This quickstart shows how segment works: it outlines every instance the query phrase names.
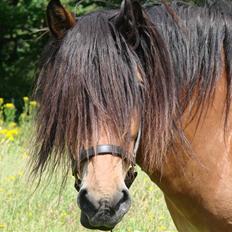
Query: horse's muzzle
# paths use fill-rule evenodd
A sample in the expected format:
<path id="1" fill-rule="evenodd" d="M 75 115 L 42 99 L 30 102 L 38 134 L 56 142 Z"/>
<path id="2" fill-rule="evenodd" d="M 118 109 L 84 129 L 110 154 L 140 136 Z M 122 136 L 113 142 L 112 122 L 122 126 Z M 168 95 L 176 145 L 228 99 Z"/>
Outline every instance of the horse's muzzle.
<path id="1" fill-rule="evenodd" d="M 78 195 L 77 202 L 81 210 L 81 224 L 85 227 L 89 229 L 97 229 L 106 231 L 111 230 L 120 222 L 122 218 L 128 211 L 130 207 L 131 203 L 129 193 L 127 189 L 122 190 L 119 194 L 118 192 L 115 197 L 111 200 L 105 198 L 97 201 L 92 197 L 88 193 L 86 189 L 82 189 Z"/>

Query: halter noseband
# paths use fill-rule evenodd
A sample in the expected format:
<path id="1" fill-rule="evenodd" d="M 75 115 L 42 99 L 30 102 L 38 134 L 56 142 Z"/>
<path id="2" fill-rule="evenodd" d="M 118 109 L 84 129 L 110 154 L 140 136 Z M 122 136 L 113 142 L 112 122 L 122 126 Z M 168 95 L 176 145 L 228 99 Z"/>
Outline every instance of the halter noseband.
<path id="1" fill-rule="evenodd" d="M 96 148 L 92 147 L 86 150 L 83 150 L 80 154 L 80 162 L 87 160 L 91 158 L 96 155 L 102 155 L 111 154 L 115 156 L 118 156 L 122 158 L 124 155 L 123 149 L 119 146 L 117 146 L 109 144 L 104 144 L 102 145 L 97 145 Z"/>
<path id="2" fill-rule="evenodd" d="M 126 159 L 126 153 L 122 148 L 122 147 L 110 144 L 104 144 L 102 145 L 97 145 L 95 148 L 93 147 L 81 151 L 80 156 L 80 162 L 82 162 L 88 160 L 94 156 L 99 155 L 108 155 L 110 154 L 114 156 L 117 156 L 123 159 Z M 131 186 L 137 175 L 137 173 L 134 169 L 135 165 L 135 160 L 139 145 L 141 136 L 141 128 L 140 128 L 136 139 L 133 151 L 133 158 L 131 166 L 126 174 L 125 183 L 128 189 Z M 78 192 L 80 190 L 81 180 L 78 176 L 77 173 L 77 165 L 76 160 L 72 159 L 72 171 L 73 175 L 75 178 L 75 182 L 74 186 Z"/>

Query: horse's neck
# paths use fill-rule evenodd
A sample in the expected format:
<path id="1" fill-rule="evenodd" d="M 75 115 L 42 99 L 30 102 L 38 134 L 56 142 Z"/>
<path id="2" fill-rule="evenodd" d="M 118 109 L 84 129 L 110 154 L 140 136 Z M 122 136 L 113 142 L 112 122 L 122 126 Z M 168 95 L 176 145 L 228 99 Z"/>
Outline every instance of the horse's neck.
<path id="1" fill-rule="evenodd" d="M 154 167 L 154 172 L 149 174 L 151 178 L 162 189 L 166 197 L 172 201 L 178 211 L 188 218 L 188 220 L 199 228 L 199 231 L 232 231 L 230 222 L 232 222 L 232 187 L 231 183 L 232 177 L 232 126 L 232 111 L 228 116 L 228 123 L 225 134 L 224 126 L 225 118 L 225 110 L 226 88 L 227 84 L 225 71 L 224 70 L 216 85 L 214 101 L 209 106 L 207 111 L 203 112 L 203 117 L 198 121 L 197 116 L 187 125 L 184 131 L 186 136 L 190 141 L 193 152 L 192 158 L 180 150 L 175 153 L 167 154 L 166 161 L 163 166 L 162 172 Z M 183 121 L 186 121 L 188 109 L 183 117 Z M 172 216 L 176 215 L 175 210 Z M 221 218 L 216 218 L 218 214 Z"/>

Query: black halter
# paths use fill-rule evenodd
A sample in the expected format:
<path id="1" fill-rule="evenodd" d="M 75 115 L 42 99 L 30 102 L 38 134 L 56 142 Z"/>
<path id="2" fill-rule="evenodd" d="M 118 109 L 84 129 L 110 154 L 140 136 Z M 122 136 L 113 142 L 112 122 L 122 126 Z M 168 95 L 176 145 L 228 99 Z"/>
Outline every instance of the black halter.
<path id="1" fill-rule="evenodd" d="M 98 145 L 94 150 L 94 147 L 92 147 L 86 150 L 83 150 L 80 154 L 80 162 L 84 161 L 93 157 L 95 154 L 100 155 L 112 154 L 112 155 L 121 157 L 122 159 L 124 155 L 125 155 L 122 148 L 119 146 L 117 146 L 109 144 L 106 144 L 102 145 Z"/>
<path id="2" fill-rule="evenodd" d="M 82 162 L 91 159 L 93 156 L 98 155 L 106 155 L 110 154 L 114 156 L 117 156 L 123 159 L 126 159 L 126 152 L 119 146 L 114 145 L 110 144 L 104 144 L 102 145 L 97 145 L 96 147 L 92 147 L 88 149 L 84 150 L 81 151 L 80 156 L 80 162 Z M 131 166 L 129 169 L 125 178 L 125 183 L 128 189 L 131 186 L 137 175 L 137 173 L 135 170 L 135 160 L 140 140 L 141 134 L 141 130 L 140 128 L 136 139 L 133 153 L 134 153 L 133 159 L 131 162 Z M 80 190 L 81 180 L 78 176 L 77 173 L 77 164 L 76 160 L 72 159 L 72 171 L 73 175 L 75 178 L 75 182 L 74 186 L 78 192 Z"/>

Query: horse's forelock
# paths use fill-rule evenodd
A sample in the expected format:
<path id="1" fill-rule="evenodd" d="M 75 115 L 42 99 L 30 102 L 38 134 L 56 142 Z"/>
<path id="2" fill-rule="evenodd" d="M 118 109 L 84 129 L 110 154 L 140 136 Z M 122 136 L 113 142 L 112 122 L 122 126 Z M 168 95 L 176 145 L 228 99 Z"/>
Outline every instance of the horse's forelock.
<path id="1" fill-rule="evenodd" d="M 141 109 L 143 100 L 142 96 L 136 75 L 138 69 L 142 69 L 140 62 L 134 51 L 131 50 L 123 37 L 119 34 L 110 20 L 110 16 L 104 12 L 91 14 L 79 19 L 77 25 L 68 32 L 62 41 L 58 42 L 53 42 L 48 46 L 42 61 L 35 94 L 40 105 L 37 120 L 38 131 L 36 144 L 39 144 L 34 154 L 34 158 L 36 162 L 35 168 L 35 172 L 43 170 L 49 162 L 53 171 L 63 158 L 67 160 L 67 156 L 60 154 L 66 152 L 73 155 L 78 161 L 78 155 L 81 148 L 93 136 L 97 129 L 99 124 L 103 122 L 107 124 L 112 132 L 121 139 L 129 141 L 129 135 L 130 121 L 134 108 Z M 128 134 L 127 139 L 124 134 Z"/>

